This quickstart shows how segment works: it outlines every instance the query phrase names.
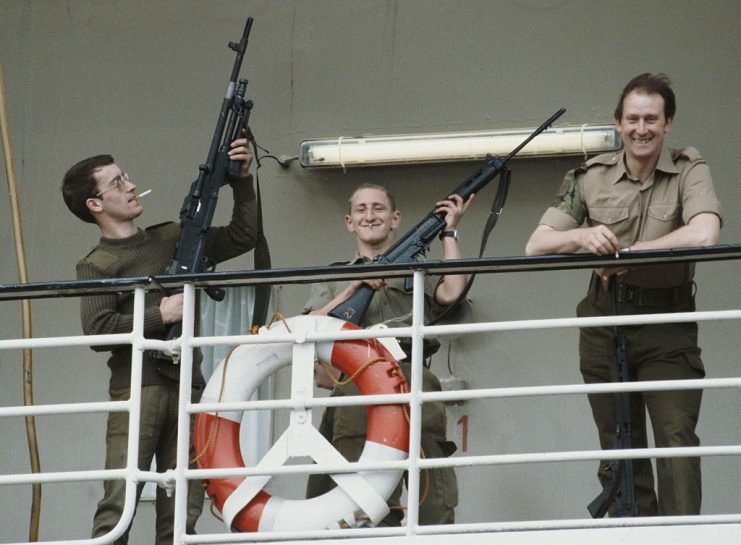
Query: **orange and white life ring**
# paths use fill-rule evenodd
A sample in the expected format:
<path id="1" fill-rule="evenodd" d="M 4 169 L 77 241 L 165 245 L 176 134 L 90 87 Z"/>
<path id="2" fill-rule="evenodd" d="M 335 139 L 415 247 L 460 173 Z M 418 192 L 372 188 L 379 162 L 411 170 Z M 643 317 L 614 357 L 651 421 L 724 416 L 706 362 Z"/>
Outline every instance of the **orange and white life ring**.
<path id="1" fill-rule="evenodd" d="M 364 525 L 370 519 L 370 524 L 377 524 L 388 512 L 386 501 L 401 478 L 403 469 L 363 471 L 357 474 L 338 473 L 331 476 L 339 485 L 322 496 L 304 500 L 284 499 L 267 493 L 263 488 L 269 477 L 256 476 L 248 477 L 210 478 L 205 485 L 208 494 L 224 518 L 227 528 L 245 532 L 268 531 L 309 530 Z M 294 342 L 269 342 L 271 336 L 310 331 L 327 333 L 358 328 L 354 325 L 332 317 L 307 315 L 293 317 L 260 330 L 260 335 L 265 337 L 267 343 L 239 345 L 215 370 L 204 391 L 201 402 L 247 401 L 269 375 L 292 362 Z M 362 394 L 389 394 L 407 391 L 405 379 L 394 358 L 382 343 L 375 339 L 316 342 L 316 356 L 320 361 L 329 362 L 348 376 L 352 376 L 371 360 L 378 360 L 364 369 L 353 379 Z M 242 411 L 223 411 L 216 413 L 197 413 L 194 439 L 199 468 L 225 468 L 244 467 L 239 438 Z M 408 455 L 409 427 L 404 405 L 367 405 L 368 429 L 365 445 L 359 462 L 370 462 L 406 459 Z M 309 423 L 310 432 L 315 432 L 319 443 L 325 441 Z M 344 458 L 332 449 L 332 456 L 344 462 Z M 259 466 L 272 454 L 268 453 Z"/>

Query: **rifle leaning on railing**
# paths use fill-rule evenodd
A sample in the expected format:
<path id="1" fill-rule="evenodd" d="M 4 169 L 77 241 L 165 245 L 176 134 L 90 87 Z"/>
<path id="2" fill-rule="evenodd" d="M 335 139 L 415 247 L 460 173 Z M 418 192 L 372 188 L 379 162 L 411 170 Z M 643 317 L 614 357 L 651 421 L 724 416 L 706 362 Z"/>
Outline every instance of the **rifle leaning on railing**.
<path id="1" fill-rule="evenodd" d="M 525 147 L 529 142 L 555 122 L 566 110 L 561 108 L 534 131 L 518 146 L 503 159 L 487 154 L 485 165 L 462 184 L 447 195 L 457 194 L 465 201 L 483 188 L 496 177 L 501 174 L 500 190 L 494 204 L 498 209 L 493 218 L 500 212 L 506 198 L 506 189 L 509 183 L 509 171 L 506 167 L 506 163 Z M 434 208 L 431 212 L 393 245 L 390 249 L 374 258 L 374 263 L 406 263 L 414 261 L 429 250 L 430 244 L 446 225 L 445 214 L 438 212 Z M 355 324 L 360 325 L 375 292 L 372 288 L 364 284 L 350 297 L 330 311 L 329 315 Z"/>
<path id="2" fill-rule="evenodd" d="M 588 510 L 593 518 L 602 518 L 608 511 L 611 505 L 615 504 L 614 517 L 635 517 L 640 515 L 635 495 L 635 480 L 633 460 L 629 459 L 613 460 L 606 464 L 605 469 L 608 475 L 602 491 L 588 506 Z M 630 392 L 623 391 L 615 394 L 614 399 L 615 431 L 614 448 L 619 450 L 632 448 L 632 429 Z M 623 383 L 629 382 L 628 347 L 628 341 L 625 334 L 614 324 L 612 332 L 615 354 L 617 377 L 617 381 Z M 613 295 L 613 315 L 618 316 L 617 288 L 614 274 L 610 279 L 610 290 Z"/>
<path id="3" fill-rule="evenodd" d="M 253 19 L 248 16 L 240 43 L 229 42 L 229 48 L 236 52 L 236 57 L 218 118 L 216 127 L 205 163 L 200 165 L 198 178 L 193 182 L 180 210 L 181 233 L 174 255 L 165 272 L 170 275 L 207 272 L 213 270 L 215 264 L 204 252 L 206 240 L 215 211 L 220 188 L 229 182 L 230 177 L 241 177 L 239 162 L 230 160 L 228 154 L 231 142 L 238 138 L 244 137 L 253 104 L 251 100 L 244 99 L 248 80 L 242 79 L 238 80 L 242 62 L 247 47 Z M 165 338 L 169 340 L 180 336 L 183 325 L 179 322 L 171 325 Z M 224 291 L 219 288 L 205 288 L 208 295 L 215 300 L 220 301 L 224 299 Z M 166 354 L 156 353 L 158 357 L 170 358 Z"/>

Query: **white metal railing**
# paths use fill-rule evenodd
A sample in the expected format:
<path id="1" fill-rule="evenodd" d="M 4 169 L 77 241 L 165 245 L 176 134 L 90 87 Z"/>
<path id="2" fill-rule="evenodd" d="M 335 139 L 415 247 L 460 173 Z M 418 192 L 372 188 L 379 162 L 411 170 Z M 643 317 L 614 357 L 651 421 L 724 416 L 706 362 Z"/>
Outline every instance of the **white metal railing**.
<path id="1" fill-rule="evenodd" d="M 104 402 L 61 404 L 27 407 L 0 407 L 0 417 L 121 411 L 129 411 L 129 436 L 127 464 L 123 469 L 0 475 L 0 486 L 6 485 L 111 479 L 125 479 L 127 483 L 124 517 L 109 535 L 102 538 L 45 542 L 95 545 L 111 542 L 125 531 L 134 513 L 136 481 L 152 481 L 176 491 L 175 543 L 224 543 L 299 540 L 317 540 L 342 537 L 352 539 L 368 536 L 424 536 L 442 533 L 468 535 L 485 533 L 553 529 L 608 528 L 696 524 L 741 524 L 741 514 L 611 519 L 585 519 L 482 523 L 435 526 L 418 526 L 419 469 L 447 466 L 464 467 L 631 458 L 655 458 L 679 456 L 741 456 L 741 445 L 582 451 L 466 456 L 442 459 L 420 459 L 421 406 L 424 402 L 497 398 L 505 398 L 680 389 L 741 388 L 741 377 L 697 380 L 470 389 L 458 391 L 422 392 L 422 338 L 428 335 L 440 336 L 492 332 L 694 321 L 741 320 L 741 310 L 590 318 L 564 318 L 427 326 L 423 325 L 423 291 L 425 270 L 414 268 L 413 322 L 410 327 L 328 333 L 289 334 L 272 336 L 268 342 L 314 343 L 323 341 L 379 337 L 412 337 L 412 375 L 409 379 L 410 390 L 407 394 L 294 399 L 192 404 L 190 400 L 192 352 L 195 347 L 267 342 L 252 335 L 197 337 L 194 333 L 195 292 L 200 280 L 184 283 L 185 302 L 182 337 L 173 341 L 160 341 L 143 338 L 144 295 L 148 285 L 135 285 L 135 318 L 132 334 L 0 340 L 0 350 L 28 348 L 103 345 L 131 342 L 133 348 L 131 400 L 124 402 Z M 408 402 L 410 406 L 410 447 L 408 460 L 343 465 L 305 464 L 268 468 L 188 469 L 191 414 L 212 411 L 296 409 L 300 403 L 301 408 L 392 403 Z M 409 472 L 406 523 L 403 527 L 266 533 L 262 534 L 229 534 L 185 535 L 187 480 L 241 476 L 337 473 L 401 467 Z M 177 468 L 163 473 L 138 470 L 137 464 L 142 354 L 145 349 L 172 350 L 181 352 L 180 406 Z M 231 275 L 229 282 L 239 282 L 238 276 Z M 384 276 L 376 271 L 367 275 Z"/>
<path id="2" fill-rule="evenodd" d="M 222 478 L 230 476 L 247 476 L 361 471 L 402 467 L 409 472 L 406 526 L 398 528 L 281 532 L 250 536 L 250 541 L 270 541 L 274 540 L 389 535 L 424 535 L 442 533 L 499 532 L 506 530 L 640 526 L 693 523 L 741 523 L 741 514 L 722 515 L 658 517 L 630 519 L 581 520 L 462 524 L 450 526 L 418 526 L 419 469 L 437 467 L 537 463 L 633 458 L 654 458 L 684 456 L 716 456 L 741 455 L 741 445 L 706 447 L 659 448 L 601 451 L 603 450 L 482 456 L 459 456 L 447 459 L 419 459 L 419 441 L 421 425 L 421 404 L 428 401 L 554 395 L 565 395 L 627 391 L 641 391 L 741 387 L 741 378 L 643 382 L 627 384 L 602 384 L 480 389 L 442 392 L 421 392 L 422 372 L 422 338 L 427 335 L 446 335 L 466 333 L 577 327 L 655 323 L 741 319 L 741 310 L 610 317 L 554 319 L 437 326 L 424 326 L 421 322 L 423 303 L 423 273 L 417 270 L 414 274 L 414 320 L 411 327 L 393 328 L 377 331 L 344 332 L 340 334 L 309 334 L 299 340 L 290 334 L 274 338 L 275 342 L 295 341 L 307 343 L 341 339 L 380 337 L 412 337 L 412 372 L 410 393 L 390 396 L 363 396 L 359 398 L 341 398 L 300 400 L 305 407 L 313 407 L 384 403 L 408 401 L 411 406 L 409 459 L 401 462 L 358 463 L 332 466 L 312 464 L 294 465 L 267 470 L 256 468 L 189 470 L 185 472 L 188 478 Z M 188 412 L 296 408 L 295 399 L 191 405 Z M 207 536 L 184 536 L 184 543 L 222 543 L 244 541 L 244 536 L 232 534 L 214 534 Z M 229 338 L 229 343 L 256 342 L 255 337 L 238 336 Z M 220 342 L 219 338 L 212 338 L 206 342 Z M 200 342 L 193 340 L 193 346 L 201 346 Z"/>

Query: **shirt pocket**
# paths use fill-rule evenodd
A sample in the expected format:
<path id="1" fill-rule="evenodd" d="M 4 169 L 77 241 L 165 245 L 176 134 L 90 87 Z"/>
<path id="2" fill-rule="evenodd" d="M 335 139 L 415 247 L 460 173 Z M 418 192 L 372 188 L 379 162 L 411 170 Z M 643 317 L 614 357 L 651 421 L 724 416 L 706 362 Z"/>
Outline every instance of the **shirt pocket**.
<path id="1" fill-rule="evenodd" d="M 675 230 L 680 226 L 681 220 L 681 206 L 677 203 L 669 204 L 654 204 L 649 206 L 646 212 L 646 221 L 642 236 L 642 240 L 652 240 L 665 235 Z"/>
<path id="2" fill-rule="evenodd" d="M 629 207 L 625 206 L 591 206 L 589 209 L 589 216 L 592 224 L 602 224 L 608 226 L 612 226 L 620 223 L 628 219 L 629 215 Z"/>
<path id="3" fill-rule="evenodd" d="M 648 206 L 647 215 L 648 217 L 655 221 L 664 222 L 669 222 L 673 223 L 679 214 L 681 206 L 675 202 L 671 204 L 656 204 Z"/>

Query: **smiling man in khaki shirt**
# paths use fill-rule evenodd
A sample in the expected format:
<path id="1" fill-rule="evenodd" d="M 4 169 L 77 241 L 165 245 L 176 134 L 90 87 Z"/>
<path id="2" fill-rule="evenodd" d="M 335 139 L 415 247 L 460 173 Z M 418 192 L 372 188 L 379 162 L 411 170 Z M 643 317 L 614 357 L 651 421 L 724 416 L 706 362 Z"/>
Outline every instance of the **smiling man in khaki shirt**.
<path id="1" fill-rule="evenodd" d="M 304 313 L 325 315 L 353 294 L 362 285 L 368 285 L 376 291 L 361 323 L 364 327 L 381 324 L 391 327 L 411 326 L 412 312 L 412 291 L 405 288 L 404 279 L 372 279 L 366 280 L 313 283 L 311 297 L 305 305 Z M 392 195 L 385 187 L 373 184 L 363 184 L 354 191 L 349 200 L 349 208 L 345 217 L 345 227 L 355 238 L 357 256 L 353 263 L 371 262 L 372 258 L 387 251 L 394 243 L 396 229 L 401 225 L 401 214 Z M 452 466 L 423 470 L 420 495 L 419 524 L 454 524 L 458 496 L 457 479 Z M 326 407 L 319 430 L 348 461 L 357 461 L 364 446 L 368 423 L 365 408 L 361 406 Z M 423 404 L 422 419 L 421 448 L 425 458 L 449 457 L 455 450 L 455 444 L 447 440 L 445 406 L 438 401 Z M 467 275 L 453 274 L 440 277 L 428 276 L 424 286 L 425 317 L 438 316 L 446 306 L 454 303 L 466 287 Z M 443 248 L 443 260 L 460 259 L 461 253 L 457 240 L 457 226 L 473 199 L 464 202 L 458 195 L 452 195 L 436 204 L 436 210 L 445 214 L 446 227 L 440 236 Z M 342 385 L 326 380 L 323 368 L 315 374 L 317 386 L 332 389 L 332 396 L 358 395 L 359 391 L 353 382 Z M 405 513 L 399 508 L 401 488 L 400 484 L 388 500 L 391 511 L 379 525 L 399 526 Z M 310 475 L 307 487 L 307 497 L 316 497 L 328 491 L 334 484 L 328 475 Z M 422 390 L 427 391 L 441 391 L 440 380 L 426 367 L 423 371 Z M 424 338 L 425 359 L 437 351 L 441 343 L 435 338 Z M 406 377 L 411 377 L 410 353 L 399 364 Z M 408 351 L 411 347 L 408 341 L 400 339 L 402 347 Z"/>
<path id="2" fill-rule="evenodd" d="M 552 206 L 544 213 L 525 250 L 528 255 L 567 253 L 585 250 L 596 255 L 610 255 L 620 251 L 708 246 L 718 242 L 722 214 L 708 167 L 698 151 L 690 147 L 677 150 L 663 148 L 664 137 L 671 129 L 677 105 L 666 75 L 641 74 L 629 82 L 621 95 L 615 113 L 616 126 L 625 144 L 624 152 L 597 156 L 567 174 Z M 616 300 L 619 314 L 645 314 L 694 311 L 694 266 L 683 262 L 635 267 L 612 267 L 595 270 L 587 295 L 577 306 L 579 317 L 611 315 Z M 705 376 L 697 340 L 697 323 L 639 325 L 619 328 L 628 340 L 629 380 L 697 379 Z M 651 417 L 656 447 L 699 446 L 696 429 L 702 394 L 701 390 L 646 392 L 631 394 L 631 419 L 634 449 L 647 447 L 646 410 Z M 636 499 L 640 515 L 700 514 L 701 496 L 700 458 L 663 458 L 657 460 L 658 498 L 656 493 L 650 459 L 634 459 Z M 615 351 L 611 327 L 580 329 L 580 369 L 586 384 L 615 381 Z M 603 450 L 613 447 L 615 436 L 614 399 L 612 395 L 589 395 L 589 399 Z M 603 460 L 598 474 L 604 485 L 611 478 Z"/>

